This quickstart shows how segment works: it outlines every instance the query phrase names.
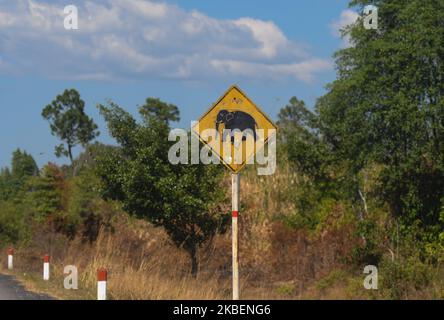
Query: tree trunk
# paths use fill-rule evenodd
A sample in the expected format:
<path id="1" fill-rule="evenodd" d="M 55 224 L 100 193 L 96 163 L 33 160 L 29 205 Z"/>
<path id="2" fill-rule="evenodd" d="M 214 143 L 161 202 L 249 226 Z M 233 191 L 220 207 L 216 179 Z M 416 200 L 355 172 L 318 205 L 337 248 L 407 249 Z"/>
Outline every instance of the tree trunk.
<path id="1" fill-rule="evenodd" d="M 191 273 L 193 277 L 196 277 L 197 275 L 198 269 L 197 250 L 196 246 L 192 244 L 188 251 L 190 257 L 191 263 Z"/>
<path id="2" fill-rule="evenodd" d="M 361 199 L 363 206 L 363 213 L 361 210 L 360 219 L 360 220 L 364 220 L 364 214 L 367 215 L 368 213 L 368 209 L 367 205 L 366 198 L 360 189 L 358 187 L 358 193 Z"/>
<path id="3" fill-rule="evenodd" d="M 68 153 L 70 160 L 71 164 L 72 176 L 75 177 L 76 175 L 76 169 L 74 167 L 74 161 L 72 153 L 72 147 L 69 143 L 68 146 Z"/>
<path id="4" fill-rule="evenodd" d="M 71 162 L 71 166 L 73 166 L 73 158 L 72 151 L 72 147 L 69 143 L 68 145 L 68 155 L 70 159 Z"/>
<path id="5" fill-rule="evenodd" d="M 360 221 L 364 221 L 366 215 L 367 217 L 368 213 L 368 209 L 366 199 L 363 193 L 359 187 L 358 185 L 358 194 L 362 202 L 363 209 L 360 208 L 359 213 L 359 219 Z M 364 245 L 366 245 L 367 244 L 366 237 L 363 235 L 361 235 L 362 240 Z"/>

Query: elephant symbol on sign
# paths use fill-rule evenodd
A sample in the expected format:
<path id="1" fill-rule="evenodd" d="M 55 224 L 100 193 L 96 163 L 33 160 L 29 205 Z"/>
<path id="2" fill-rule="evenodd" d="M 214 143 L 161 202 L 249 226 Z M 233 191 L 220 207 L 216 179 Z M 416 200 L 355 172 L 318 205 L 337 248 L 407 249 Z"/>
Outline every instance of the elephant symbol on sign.
<path id="1" fill-rule="evenodd" d="M 234 111 L 222 110 L 217 114 L 216 125 L 216 130 L 219 134 L 219 126 L 223 123 L 226 130 L 231 130 L 231 142 L 234 143 L 233 131 L 236 130 L 243 132 L 252 134 L 256 143 L 257 137 L 256 130 L 257 124 L 254 118 L 250 114 L 240 111 Z M 221 141 L 225 141 L 226 135 L 230 133 L 225 130 Z M 242 137 L 242 141 L 246 140 L 246 136 L 245 133 Z"/>

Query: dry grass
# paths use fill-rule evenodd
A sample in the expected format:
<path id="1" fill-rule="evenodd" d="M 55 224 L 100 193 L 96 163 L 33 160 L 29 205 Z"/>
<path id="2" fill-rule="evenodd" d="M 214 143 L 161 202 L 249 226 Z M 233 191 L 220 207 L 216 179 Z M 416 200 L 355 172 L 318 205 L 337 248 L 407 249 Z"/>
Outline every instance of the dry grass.
<path id="1" fill-rule="evenodd" d="M 34 290 L 49 292 L 59 298 L 76 299 L 95 299 L 96 273 L 98 268 L 105 267 L 109 270 L 108 291 L 110 299 L 231 299 L 231 233 L 218 236 L 199 252 L 200 268 L 197 278 L 189 274 L 190 264 L 187 255 L 172 244 L 161 228 L 156 228 L 146 222 L 129 218 L 121 213 L 115 220 L 112 230 L 102 228 L 96 241 L 91 244 L 77 239 L 70 241 L 60 235 L 53 239 L 51 246 L 45 245 L 45 235 L 36 233 L 35 238 L 28 247 L 18 248 L 16 258 L 16 274 Z M 271 176 L 259 177 L 250 170 L 245 173 L 241 182 L 240 249 L 241 290 L 243 299 L 298 299 L 304 297 L 304 292 L 332 269 L 338 267 L 340 256 L 345 253 L 341 248 L 349 239 L 349 235 L 341 230 L 334 234 L 323 235 L 322 239 L 309 240 L 302 231 L 284 229 L 276 220 L 278 216 L 294 211 L 286 189 L 296 185 L 298 177 L 285 168 Z M 78 266 L 80 290 L 74 293 L 63 289 L 63 268 L 67 265 Z M 51 278 L 50 283 L 41 282 L 42 255 L 52 251 Z M 231 191 L 228 174 L 223 188 Z"/>

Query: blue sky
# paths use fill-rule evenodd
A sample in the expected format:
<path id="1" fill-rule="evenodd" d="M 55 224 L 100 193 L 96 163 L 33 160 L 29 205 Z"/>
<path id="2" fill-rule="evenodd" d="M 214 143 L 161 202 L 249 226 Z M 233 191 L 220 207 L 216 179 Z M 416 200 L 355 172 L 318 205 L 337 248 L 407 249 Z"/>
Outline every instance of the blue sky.
<path id="1" fill-rule="evenodd" d="M 150 96 L 157 97 L 179 106 L 182 120 L 176 126 L 188 129 L 190 121 L 196 119 L 232 84 L 237 84 L 274 119 L 280 109 L 293 96 L 298 96 L 312 106 L 317 98 L 324 93 L 324 86 L 335 78 L 332 54 L 347 43 L 338 36 L 338 28 L 356 20 L 356 15 L 348 9 L 348 0 L 278 0 L 274 1 L 254 0 L 233 1 L 183 0 L 158 1 L 130 0 L 73 1 L 79 10 L 79 30 L 64 30 L 63 25 L 63 9 L 70 1 L 0 0 L 0 167 L 9 165 L 12 151 L 21 148 L 32 154 L 40 166 L 49 161 L 66 164 L 66 159 L 57 159 L 53 154 L 54 146 L 59 143 L 50 133 L 48 124 L 40 117 L 41 109 L 66 88 L 77 88 L 86 103 L 86 110 L 99 125 L 101 133 L 99 141 L 113 143 L 95 105 L 110 98 L 133 114 L 137 113 L 137 106 Z"/>

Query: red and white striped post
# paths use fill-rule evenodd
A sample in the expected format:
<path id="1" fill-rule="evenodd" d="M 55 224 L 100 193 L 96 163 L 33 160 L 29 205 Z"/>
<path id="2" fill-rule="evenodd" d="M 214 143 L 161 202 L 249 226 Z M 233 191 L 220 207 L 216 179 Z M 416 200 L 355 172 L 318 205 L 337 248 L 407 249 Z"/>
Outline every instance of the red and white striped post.
<path id="1" fill-rule="evenodd" d="M 240 293 L 239 274 L 239 268 L 238 245 L 238 224 L 239 206 L 240 184 L 240 175 L 235 172 L 232 176 L 232 264 L 233 296 L 233 300 L 239 300 Z"/>
<path id="2" fill-rule="evenodd" d="M 50 278 L 50 267 L 49 265 L 50 261 L 50 257 L 49 255 L 45 255 L 44 257 L 43 270 L 43 280 L 48 281 Z"/>
<path id="3" fill-rule="evenodd" d="M 98 278 L 97 295 L 97 299 L 100 300 L 107 300 L 107 293 L 106 295 L 107 287 L 107 271 L 105 268 L 102 268 L 98 269 Z"/>
<path id="4" fill-rule="evenodd" d="M 9 248 L 7 251 L 7 257 L 8 255 L 7 264 L 8 270 L 12 270 L 13 268 L 13 258 L 14 250 L 13 248 Z"/>

